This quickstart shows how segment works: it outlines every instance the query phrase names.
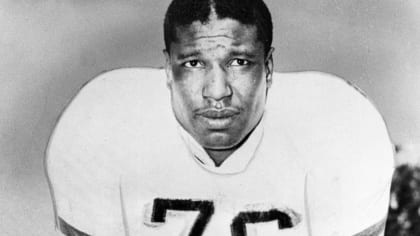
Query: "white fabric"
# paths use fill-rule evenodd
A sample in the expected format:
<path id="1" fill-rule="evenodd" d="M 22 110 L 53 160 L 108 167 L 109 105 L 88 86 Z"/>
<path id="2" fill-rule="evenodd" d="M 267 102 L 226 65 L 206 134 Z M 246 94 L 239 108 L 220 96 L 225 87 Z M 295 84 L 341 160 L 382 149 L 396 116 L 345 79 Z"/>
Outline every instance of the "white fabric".
<path id="1" fill-rule="evenodd" d="M 121 69 L 106 73 L 95 79 L 82 89 L 63 114 L 51 138 L 47 154 L 47 169 L 52 188 L 57 215 L 79 230 L 92 235 L 188 235 L 197 217 L 197 211 L 167 211 L 165 223 L 151 222 L 154 199 L 171 199 L 213 202 L 214 211 L 202 235 L 231 235 L 231 222 L 241 212 L 277 210 L 287 214 L 293 222 L 294 227 L 280 230 L 274 221 L 246 225 L 248 235 L 309 235 L 313 236 L 338 235 L 353 235 L 382 220 L 386 216 L 391 177 L 393 170 L 393 153 L 384 122 L 376 110 L 366 98 L 345 82 L 330 75 L 314 72 L 275 74 L 263 120 L 246 143 L 217 168 L 196 141 L 180 127 L 172 113 L 169 94 L 165 85 L 165 75 L 163 71 L 154 69 Z M 195 154 L 201 161 L 197 161 L 191 153 Z"/>

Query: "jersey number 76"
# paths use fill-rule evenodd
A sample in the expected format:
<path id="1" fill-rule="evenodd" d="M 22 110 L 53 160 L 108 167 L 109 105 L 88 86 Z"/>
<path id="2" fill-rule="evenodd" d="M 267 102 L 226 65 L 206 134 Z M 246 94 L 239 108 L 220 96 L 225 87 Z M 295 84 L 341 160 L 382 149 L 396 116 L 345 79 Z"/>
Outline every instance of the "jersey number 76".
<path id="1" fill-rule="evenodd" d="M 151 221 L 157 223 L 164 223 L 165 221 L 167 210 L 188 211 L 200 211 L 188 235 L 191 236 L 200 236 L 202 235 L 214 212 L 214 205 L 212 201 L 198 200 L 168 199 L 155 198 L 153 204 L 153 209 Z M 293 223 L 291 217 L 287 214 L 276 209 L 265 211 L 252 211 L 240 212 L 232 219 L 231 228 L 232 236 L 247 236 L 246 225 L 248 223 L 257 223 L 277 220 L 279 230 L 293 227 Z"/>

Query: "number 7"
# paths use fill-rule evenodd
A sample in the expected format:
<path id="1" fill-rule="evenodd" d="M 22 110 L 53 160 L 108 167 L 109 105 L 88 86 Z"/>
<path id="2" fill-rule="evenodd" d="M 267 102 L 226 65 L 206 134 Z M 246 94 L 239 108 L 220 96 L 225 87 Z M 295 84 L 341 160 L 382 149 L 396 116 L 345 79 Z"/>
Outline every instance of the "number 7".
<path id="1" fill-rule="evenodd" d="M 167 210 L 192 211 L 198 211 L 200 212 L 188 236 L 198 236 L 203 234 L 205 228 L 214 212 L 214 207 L 213 202 L 209 201 L 195 201 L 191 200 L 169 199 L 165 199 L 155 198 L 153 206 L 153 211 L 151 219 L 152 222 L 161 223 L 165 223 L 166 214 Z"/>

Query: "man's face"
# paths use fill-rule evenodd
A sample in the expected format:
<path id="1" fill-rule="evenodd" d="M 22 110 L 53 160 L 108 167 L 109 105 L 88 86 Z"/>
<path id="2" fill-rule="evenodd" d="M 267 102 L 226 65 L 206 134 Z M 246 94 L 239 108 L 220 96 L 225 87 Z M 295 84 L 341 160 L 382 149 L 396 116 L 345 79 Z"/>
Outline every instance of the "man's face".
<path id="1" fill-rule="evenodd" d="M 188 26 L 177 28 L 177 41 L 171 43 L 169 52 L 165 51 L 167 63 L 166 68 L 168 79 L 168 86 L 171 92 L 173 111 L 179 123 L 206 149 L 219 150 L 232 148 L 242 141 L 259 122 L 263 114 L 268 88 L 271 82 L 272 70 L 271 50 L 269 55 L 265 55 L 263 43 L 257 39 L 257 30 L 255 26 L 248 26 L 230 18 L 220 19 L 212 15 L 208 23 L 203 24 L 198 21 Z"/>

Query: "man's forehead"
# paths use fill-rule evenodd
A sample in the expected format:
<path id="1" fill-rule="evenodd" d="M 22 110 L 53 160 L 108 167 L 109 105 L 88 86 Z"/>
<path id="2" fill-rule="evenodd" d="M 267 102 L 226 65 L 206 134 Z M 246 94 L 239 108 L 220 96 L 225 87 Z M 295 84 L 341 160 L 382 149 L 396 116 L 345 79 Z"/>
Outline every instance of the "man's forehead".
<path id="1" fill-rule="evenodd" d="M 222 19 L 211 19 L 207 22 L 196 21 L 189 25 L 176 27 L 176 31 L 177 41 L 182 44 L 188 43 L 193 41 L 202 39 L 215 40 L 223 40 L 224 38 L 229 39 L 240 42 L 241 41 L 257 41 L 257 31 L 256 26 L 243 24 L 238 21 L 228 18 Z"/>

